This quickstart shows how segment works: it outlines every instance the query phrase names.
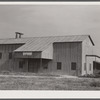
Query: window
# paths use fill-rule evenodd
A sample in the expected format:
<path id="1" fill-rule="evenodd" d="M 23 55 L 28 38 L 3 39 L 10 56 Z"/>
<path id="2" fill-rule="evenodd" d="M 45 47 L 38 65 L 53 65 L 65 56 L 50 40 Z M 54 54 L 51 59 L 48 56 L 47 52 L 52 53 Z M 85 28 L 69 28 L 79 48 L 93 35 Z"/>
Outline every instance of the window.
<path id="1" fill-rule="evenodd" d="M 9 59 L 12 59 L 12 53 L 9 53 Z"/>
<path id="2" fill-rule="evenodd" d="M 91 72 L 91 64 L 89 64 L 89 69 Z"/>
<path id="3" fill-rule="evenodd" d="M 24 62 L 22 61 L 20 61 L 19 64 L 19 68 L 23 68 L 23 66 Z"/>
<path id="4" fill-rule="evenodd" d="M 61 70 L 61 62 L 57 62 L 57 69 L 60 70 Z"/>
<path id="5" fill-rule="evenodd" d="M 72 62 L 71 65 L 71 70 L 76 70 L 76 62 Z"/>
<path id="6" fill-rule="evenodd" d="M 84 63 L 84 69 L 86 72 L 86 63 Z"/>
<path id="7" fill-rule="evenodd" d="M 2 59 L 2 53 L 0 53 L 0 59 Z"/>

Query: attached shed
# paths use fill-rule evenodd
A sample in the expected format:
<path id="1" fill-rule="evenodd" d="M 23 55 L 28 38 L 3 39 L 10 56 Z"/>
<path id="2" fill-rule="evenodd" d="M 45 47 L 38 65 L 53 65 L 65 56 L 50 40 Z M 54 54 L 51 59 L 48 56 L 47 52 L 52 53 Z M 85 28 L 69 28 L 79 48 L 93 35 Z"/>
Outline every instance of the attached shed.
<path id="1" fill-rule="evenodd" d="M 89 67 L 88 65 L 88 70 L 90 70 L 92 71 L 88 74 L 95 74 L 93 75 L 98 74 L 100 74 L 100 57 L 96 55 L 86 55 L 86 62 L 87 60 Z"/>

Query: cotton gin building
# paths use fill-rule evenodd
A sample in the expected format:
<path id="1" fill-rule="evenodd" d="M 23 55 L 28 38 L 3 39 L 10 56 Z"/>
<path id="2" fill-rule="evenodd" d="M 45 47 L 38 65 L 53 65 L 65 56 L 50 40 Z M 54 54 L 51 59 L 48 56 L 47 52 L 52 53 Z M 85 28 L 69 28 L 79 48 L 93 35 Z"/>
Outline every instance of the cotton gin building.
<path id="1" fill-rule="evenodd" d="M 93 54 L 93 48 L 94 44 L 90 36 L 88 35 L 81 35 L 63 36 L 58 36 L 40 37 L 21 38 L 21 36 L 20 34 L 16 34 L 16 38 L 6 39 L 0 39 L 0 71 L 8 71 L 23 72 L 42 73 L 64 74 L 69 75 L 73 75 L 78 76 L 86 74 L 93 74 L 95 70 L 94 70 L 99 63 L 98 62 L 100 61 L 96 61 L 95 57 Z M 94 66 L 95 64 L 95 68 L 93 68 Z"/>

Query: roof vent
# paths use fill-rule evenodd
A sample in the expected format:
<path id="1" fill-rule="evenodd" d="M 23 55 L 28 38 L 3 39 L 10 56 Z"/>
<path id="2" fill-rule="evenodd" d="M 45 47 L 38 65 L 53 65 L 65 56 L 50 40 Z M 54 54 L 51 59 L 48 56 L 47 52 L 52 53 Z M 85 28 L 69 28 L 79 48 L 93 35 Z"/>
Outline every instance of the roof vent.
<path id="1" fill-rule="evenodd" d="M 21 38 L 22 34 L 23 36 L 24 34 L 19 32 L 15 32 L 16 36 L 15 35 L 16 40 L 17 38 Z"/>

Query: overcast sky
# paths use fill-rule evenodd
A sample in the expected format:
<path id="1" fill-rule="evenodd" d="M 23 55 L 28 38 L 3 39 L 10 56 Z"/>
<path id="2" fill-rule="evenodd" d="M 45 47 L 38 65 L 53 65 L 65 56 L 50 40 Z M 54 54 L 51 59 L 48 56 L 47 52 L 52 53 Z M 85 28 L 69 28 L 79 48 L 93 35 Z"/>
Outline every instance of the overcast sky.
<path id="1" fill-rule="evenodd" d="M 72 35 L 81 34 L 90 34 L 96 46 L 95 47 L 94 54 L 96 54 L 100 56 L 100 6 L 94 5 L 96 6 L 89 5 L 85 6 L 85 5 L 63 5 L 27 5 L 29 6 L 23 5 L 19 5 L 21 6 L 15 5 L 17 6 L 11 5 L 0 5 L 0 38 L 11 38 L 15 37 L 15 33 L 16 31 L 25 33 L 24 34 L 24 37 L 29 37 L 42 36 L 65 35 L 69 35 L 74 34 Z"/>

